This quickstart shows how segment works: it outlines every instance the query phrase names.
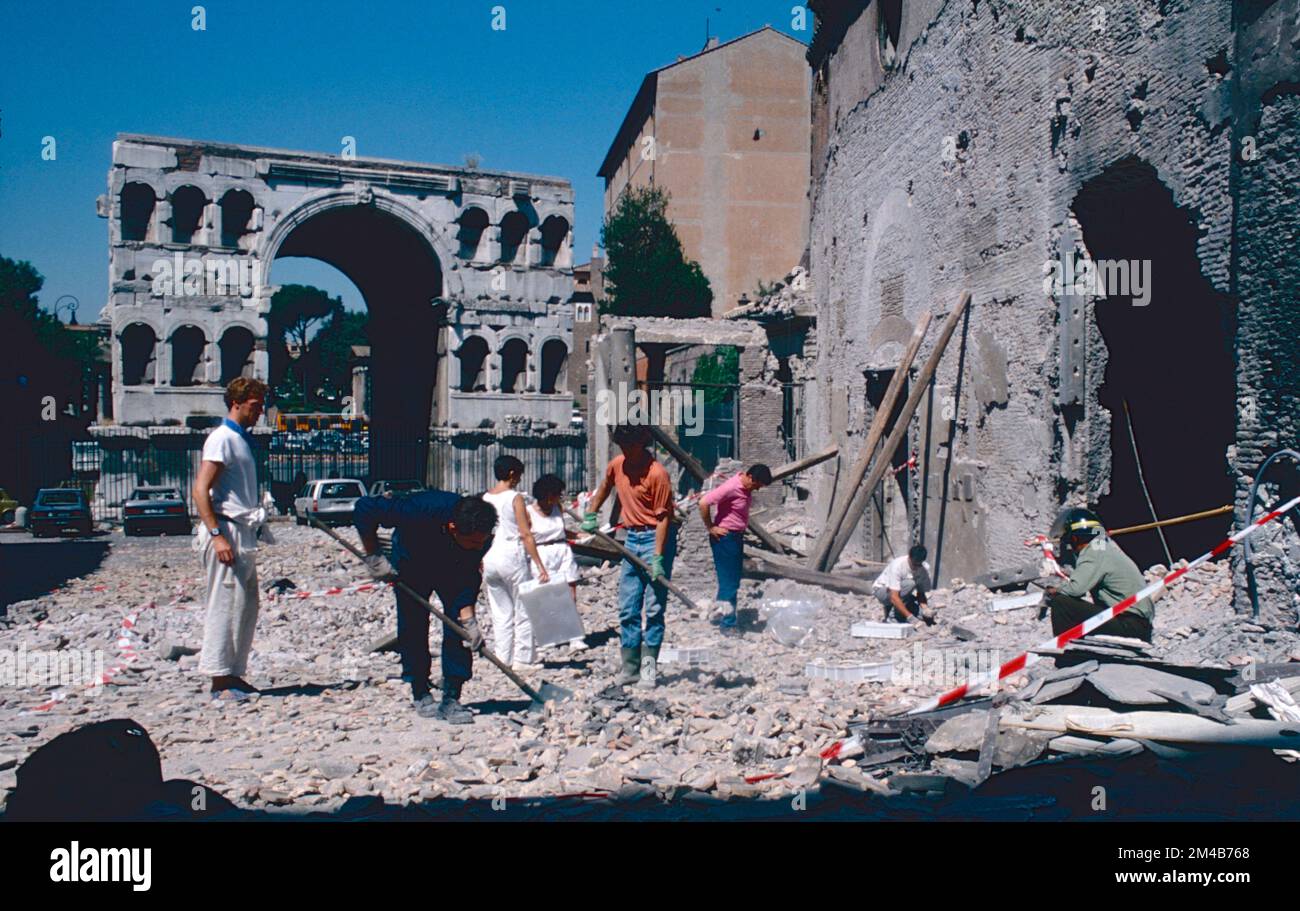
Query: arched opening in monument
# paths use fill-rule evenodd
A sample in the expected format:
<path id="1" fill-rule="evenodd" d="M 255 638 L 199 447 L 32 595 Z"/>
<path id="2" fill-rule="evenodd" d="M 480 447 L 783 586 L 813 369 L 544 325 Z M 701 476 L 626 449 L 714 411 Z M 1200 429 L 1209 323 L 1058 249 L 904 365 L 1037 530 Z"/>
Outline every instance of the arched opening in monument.
<path id="1" fill-rule="evenodd" d="M 171 221 L 173 243 L 192 243 L 194 236 L 200 228 L 207 200 L 202 190 L 189 184 L 176 189 L 171 195 L 172 214 Z"/>
<path id="2" fill-rule="evenodd" d="M 156 197 L 153 188 L 146 184 L 135 182 L 125 184 L 120 196 L 120 212 L 122 241 L 147 241 L 156 202 Z"/>
<path id="3" fill-rule="evenodd" d="M 521 338 L 511 338 L 504 343 L 500 349 L 501 361 L 501 382 L 500 391 L 506 393 L 513 393 L 525 391 L 528 350 L 527 343 Z"/>
<path id="4" fill-rule="evenodd" d="M 555 266 L 559 260 L 560 255 L 569 232 L 569 225 L 567 220 L 560 216 L 553 215 L 546 218 L 540 227 L 541 243 L 540 266 Z"/>
<path id="5" fill-rule="evenodd" d="M 1115 528 L 1151 522 L 1154 518 L 1167 519 L 1233 503 L 1234 488 L 1225 453 L 1235 437 L 1234 307 L 1204 278 L 1196 250 L 1200 233 L 1193 213 L 1179 208 L 1152 166 L 1132 156 L 1114 163 L 1084 185 L 1072 204 L 1090 260 L 1102 266 L 1094 299 L 1096 321 L 1109 356 L 1099 393 L 1100 404 L 1109 411 L 1109 441 L 1110 489 L 1096 504 L 1105 526 Z M 1216 545 L 1230 529 L 1230 515 L 1165 528 L 1164 533 L 1174 560 L 1192 558 Z M 1158 533 L 1142 532 L 1120 538 L 1124 550 L 1143 568 L 1167 561 Z"/>
<path id="6" fill-rule="evenodd" d="M 157 339 L 152 327 L 139 323 L 134 323 L 125 327 L 120 334 L 122 372 L 121 381 L 124 386 L 135 386 L 155 383 L 156 345 Z"/>
<path id="7" fill-rule="evenodd" d="M 483 374 L 489 351 L 487 342 L 481 336 L 470 336 L 462 344 L 456 353 L 459 363 L 459 392 L 476 392 L 487 391 Z"/>
<path id="8" fill-rule="evenodd" d="M 481 207 L 470 207 L 465 210 L 458 219 L 459 229 L 457 235 L 459 246 L 458 254 L 460 258 L 473 261 L 477 258 L 479 249 L 484 233 L 489 225 L 489 219 L 487 214 Z"/>
<path id="9" fill-rule="evenodd" d="M 567 384 L 567 368 L 568 349 L 564 342 L 558 339 L 550 339 L 543 344 L 541 352 L 541 375 L 540 392 L 544 394 L 554 394 L 558 391 L 565 391 Z"/>
<path id="10" fill-rule="evenodd" d="M 226 329 L 219 342 L 221 362 L 221 377 L 220 381 L 223 386 L 241 376 L 253 377 L 253 353 L 255 345 L 254 335 L 246 328 L 237 326 Z"/>
<path id="11" fill-rule="evenodd" d="M 229 190 L 220 199 L 221 235 L 221 245 L 227 247 L 238 247 L 240 239 L 248 230 L 254 207 L 254 200 L 251 194 L 243 190 Z"/>
<path id="12" fill-rule="evenodd" d="M 372 205 L 356 204 L 331 207 L 311 216 L 291 229 L 274 254 L 276 260 L 292 257 L 320 260 L 338 270 L 357 287 L 368 311 L 367 335 L 370 343 L 369 371 L 370 473 L 372 478 L 425 478 L 428 461 L 429 429 L 436 422 L 434 390 L 438 353 L 438 333 L 444 317 L 442 265 L 427 238 L 405 219 Z"/>
<path id="13" fill-rule="evenodd" d="M 202 363 L 206 339 L 202 330 L 193 326 L 182 326 L 174 331 L 170 339 L 171 357 L 171 376 L 170 385 L 181 387 L 197 385 L 203 381 Z"/>
<path id="14" fill-rule="evenodd" d="M 504 263 L 515 263 L 530 227 L 529 219 L 520 211 L 511 211 L 504 216 L 500 224 L 500 261 Z"/>

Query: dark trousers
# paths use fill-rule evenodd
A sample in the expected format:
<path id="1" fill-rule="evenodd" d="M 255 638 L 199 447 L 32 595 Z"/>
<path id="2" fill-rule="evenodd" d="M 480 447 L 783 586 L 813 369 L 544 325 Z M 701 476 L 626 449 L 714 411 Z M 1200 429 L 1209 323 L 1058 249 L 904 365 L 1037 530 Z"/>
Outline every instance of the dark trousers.
<path id="1" fill-rule="evenodd" d="M 1099 612 L 1102 608 L 1092 602 L 1063 594 L 1048 597 L 1053 633 L 1059 635 Z M 1096 634 L 1135 638 L 1151 643 L 1153 630 L 1150 621 L 1129 609 L 1091 632 Z"/>
<path id="2" fill-rule="evenodd" d="M 414 697 L 418 699 L 430 691 L 431 657 L 429 642 L 430 613 L 426 607 L 398 586 L 396 591 L 398 644 L 404 679 L 411 684 Z M 449 684 L 444 689 L 444 694 L 458 699 L 460 687 L 472 676 L 472 652 L 466 647 L 462 638 L 444 624 L 441 654 L 442 676 Z M 411 586 L 428 600 L 432 596 L 433 587 Z"/>

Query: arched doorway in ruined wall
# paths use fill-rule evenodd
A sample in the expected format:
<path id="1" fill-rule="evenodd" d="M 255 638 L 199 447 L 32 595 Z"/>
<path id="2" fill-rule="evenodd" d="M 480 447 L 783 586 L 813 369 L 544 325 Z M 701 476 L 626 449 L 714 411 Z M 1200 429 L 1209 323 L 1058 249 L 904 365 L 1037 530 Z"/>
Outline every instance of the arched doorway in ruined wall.
<path id="1" fill-rule="evenodd" d="M 1090 378 L 1107 429 L 1108 449 L 1094 452 L 1106 490 L 1094 504 L 1109 528 L 1132 526 L 1172 518 L 1232 503 L 1234 488 L 1226 453 L 1234 441 L 1236 416 L 1235 310 L 1227 296 L 1217 291 L 1203 272 L 1196 245 L 1202 232 L 1192 211 L 1179 206 L 1153 166 L 1131 155 L 1114 163 L 1083 184 L 1072 204 L 1089 260 L 1107 265 L 1090 297 L 1105 356 L 1104 375 Z M 1151 531 L 1123 537 L 1123 547 L 1143 567 L 1168 563 L 1164 542 L 1174 560 L 1194 557 L 1216 545 L 1230 531 L 1230 515 L 1165 528 L 1164 538 Z"/>
<path id="2" fill-rule="evenodd" d="M 267 284 L 273 287 L 276 260 L 294 257 L 317 259 L 337 269 L 357 287 L 369 312 L 370 368 L 370 474 L 376 478 L 424 478 L 428 461 L 428 430 L 437 419 L 435 389 L 438 361 L 438 329 L 443 316 L 444 270 L 432 229 L 418 214 L 398 201 L 373 192 L 362 198 L 351 192 L 335 192 L 309 200 L 282 218 L 268 239 L 260 260 L 267 265 Z"/>

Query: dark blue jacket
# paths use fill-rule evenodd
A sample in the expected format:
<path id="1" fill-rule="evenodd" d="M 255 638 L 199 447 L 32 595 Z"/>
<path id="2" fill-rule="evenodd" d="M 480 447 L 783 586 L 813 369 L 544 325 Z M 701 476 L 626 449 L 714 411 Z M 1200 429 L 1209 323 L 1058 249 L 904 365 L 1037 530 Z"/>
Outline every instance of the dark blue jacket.
<path id="1" fill-rule="evenodd" d="M 481 585 L 481 562 L 491 539 L 482 551 L 466 551 L 456 543 L 445 527 L 460 496 L 449 492 L 429 490 L 402 497 L 361 497 L 354 505 L 354 525 L 361 535 L 374 534 L 379 527 L 393 528 L 392 563 L 402 580 L 421 593 L 436 592 L 447 614 L 455 619 L 462 608 L 475 604 Z"/>

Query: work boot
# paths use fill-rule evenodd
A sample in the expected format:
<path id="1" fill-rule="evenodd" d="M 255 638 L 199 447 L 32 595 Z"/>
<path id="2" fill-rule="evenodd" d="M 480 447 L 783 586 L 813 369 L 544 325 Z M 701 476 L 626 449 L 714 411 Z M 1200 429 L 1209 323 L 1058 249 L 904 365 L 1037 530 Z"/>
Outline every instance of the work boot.
<path id="1" fill-rule="evenodd" d="M 469 724 L 473 722 L 473 714 L 467 707 L 460 705 L 459 700 L 464 680 L 449 678 L 444 678 L 442 688 L 442 699 L 436 710 L 434 717 L 452 724 Z"/>
<path id="2" fill-rule="evenodd" d="M 625 686 L 635 683 L 639 680 L 641 672 L 641 656 L 637 648 L 621 647 L 622 670 L 616 682 L 621 686 Z"/>
<path id="3" fill-rule="evenodd" d="M 438 705 L 431 693 L 426 693 L 414 700 L 414 707 L 417 714 L 423 718 L 434 718 L 438 717 Z"/>
<path id="4" fill-rule="evenodd" d="M 660 646 L 650 646 L 642 644 L 639 681 L 638 686 L 643 689 L 654 689 L 657 685 L 657 662 Z"/>

